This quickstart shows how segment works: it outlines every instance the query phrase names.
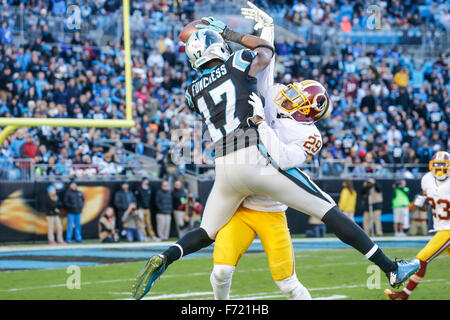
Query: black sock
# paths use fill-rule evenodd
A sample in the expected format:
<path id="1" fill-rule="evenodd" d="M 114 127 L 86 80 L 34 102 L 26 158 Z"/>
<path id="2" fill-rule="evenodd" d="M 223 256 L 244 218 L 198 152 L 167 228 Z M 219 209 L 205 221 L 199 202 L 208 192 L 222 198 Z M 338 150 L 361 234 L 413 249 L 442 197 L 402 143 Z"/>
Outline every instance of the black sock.
<path id="1" fill-rule="evenodd" d="M 197 251 L 212 244 L 215 240 L 211 240 L 205 230 L 201 228 L 198 228 L 187 233 L 178 241 L 175 243 L 178 245 L 173 245 L 163 252 L 163 254 L 167 259 L 167 266 L 184 256 Z M 180 247 L 181 247 L 183 251 L 182 253 Z"/>
<path id="2" fill-rule="evenodd" d="M 378 248 L 375 252 L 369 259 L 371 261 L 381 268 L 380 269 L 382 270 L 386 273 L 396 270 L 398 266 L 395 262 L 391 260 L 384 254 L 380 248 Z"/>
<path id="3" fill-rule="evenodd" d="M 373 242 L 367 235 L 360 226 L 346 216 L 335 206 L 326 213 L 322 219 L 326 226 L 331 229 L 340 240 L 356 249 L 377 265 L 386 273 L 395 270 L 397 267 L 396 263 L 391 260 L 387 257 L 384 254 Z"/>

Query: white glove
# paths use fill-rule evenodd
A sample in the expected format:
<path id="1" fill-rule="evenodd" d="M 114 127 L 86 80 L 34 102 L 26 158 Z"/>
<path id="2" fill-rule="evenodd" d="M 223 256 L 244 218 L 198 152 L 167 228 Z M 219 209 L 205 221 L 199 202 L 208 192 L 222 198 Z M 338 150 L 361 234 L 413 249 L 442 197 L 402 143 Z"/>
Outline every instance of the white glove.
<path id="1" fill-rule="evenodd" d="M 257 126 L 264 122 L 265 122 L 265 116 L 264 109 L 262 101 L 258 95 L 254 92 L 253 91 L 248 102 L 249 104 L 253 106 L 253 114 L 251 118 L 248 118 Z"/>
<path id="2" fill-rule="evenodd" d="M 260 29 L 264 27 L 268 27 L 273 26 L 273 18 L 271 17 L 252 3 L 251 2 L 247 2 L 247 3 L 250 8 L 243 8 L 241 9 L 241 13 L 246 19 L 253 20 L 256 22 L 254 29 L 256 30 Z"/>

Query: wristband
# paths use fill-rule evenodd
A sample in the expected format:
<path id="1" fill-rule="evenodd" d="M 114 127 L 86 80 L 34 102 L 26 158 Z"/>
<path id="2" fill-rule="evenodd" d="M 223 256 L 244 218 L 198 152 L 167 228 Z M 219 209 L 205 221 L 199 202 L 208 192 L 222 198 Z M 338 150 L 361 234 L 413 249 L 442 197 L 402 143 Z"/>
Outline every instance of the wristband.
<path id="1" fill-rule="evenodd" d="M 237 43 L 241 43 L 242 38 L 246 35 L 243 33 L 234 31 L 228 28 L 224 30 L 224 39 L 230 41 Z"/>
<path id="2" fill-rule="evenodd" d="M 252 50 L 254 50 L 261 47 L 262 48 L 266 48 L 272 51 L 272 58 L 275 53 L 275 49 L 272 46 L 264 44 L 261 44 L 257 46 Z"/>

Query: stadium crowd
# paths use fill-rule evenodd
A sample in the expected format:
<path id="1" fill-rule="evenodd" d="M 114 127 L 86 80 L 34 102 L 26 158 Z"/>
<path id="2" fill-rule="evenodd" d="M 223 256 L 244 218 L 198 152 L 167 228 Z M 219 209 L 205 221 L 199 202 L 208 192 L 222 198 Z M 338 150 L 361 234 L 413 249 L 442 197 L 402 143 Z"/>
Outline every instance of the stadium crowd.
<path id="1" fill-rule="evenodd" d="M 326 86 L 334 105 L 332 117 L 319 123 L 324 143 L 320 156 L 313 161 L 321 164 L 324 174 L 341 173 L 344 164 L 365 164 L 360 173 L 372 172 L 374 164 L 393 164 L 395 170 L 406 163 L 426 165 L 435 151 L 449 149 L 450 106 L 449 101 L 449 53 L 423 61 L 413 61 L 410 53 L 402 46 L 381 46 L 367 47 L 348 38 L 342 45 L 325 56 L 323 50 L 324 43 L 299 38 L 294 42 L 276 40 L 276 82 L 286 83 L 308 79 L 318 80 Z M 180 129 L 191 137 L 182 144 L 193 145 L 191 132 L 198 117 L 189 110 L 185 102 L 184 89 L 195 75 L 185 59 L 183 44 L 177 38 L 178 30 L 192 19 L 193 1 L 132 1 L 133 85 L 133 115 L 137 127 L 130 129 L 75 129 L 42 127 L 19 130 L 2 144 L 0 154 L 0 167 L 9 175 L 12 164 L 1 159 L 29 158 L 35 163 L 52 165 L 38 173 L 49 175 L 88 175 L 92 173 L 108 175 L 122 173 L 131 162 L 129 157 L 119 157 L 115 149 L 102 147 L 101 140 L 134 142 L 138 153 L 142 153 L 144 144 L 155 149 L 157 161 L 165 167 L 175 143 L 171 141 L 174 130 Z M 53 32 L 50 26 L 53 17 L 64 15 L 67 9 L 65 2 L 56 0 L 37 1 L 5 1 L 0 7 L 3 12 L 0 29 L 0 117 L 118 119 L 125 118 L 124 63 L 122 41 L 117 37 L 100 44 L 83 32 L 77 30 L 61 34 Z M 81 8 L 81 21 L 91 24 L 95 15 L 106 16 L 120 13 L 120 1 L 77 1 Z M 318 7 L 326 10 L 333 3 L 339 4 L 341 16 L 349 16 L 353 22 L 359 11 L 347 1 L 311 1 L 316 5 L 307 7 L 306 14 L 314 23 Z M 398 1 L 392 1 L 387 11 L 391 20 L 402 14 L 405 25 L 414 24 L 418 8 Z M 24 44 L 16 44 L 17 22 L 10 13 L 19 8 L 26 11 L 28 30 L 24 36 Z M 448 11 L 443 10 L 438 14 L 434 2 L 429 12 L 435 27 L 449 28 Z M 212 154 L 205 151 L 202 155 L 194 153 L 196 163 L 212 164 Z M 165 24 L 166 29 L 162 29 L 157 33 L 144 31 L 153 20 Z M 72 164 L 79 164 L 80 171 L 72 172 L 67 169 Z M 305 7 L 296 2 L 292 10 L 303 12 Z M 343 9 L 351 11 L 348 15 L 342 15 Z M 166 175 L 163 169 L 159 176 Z M 327 161 L 336 159 L 342 162 Z"/>

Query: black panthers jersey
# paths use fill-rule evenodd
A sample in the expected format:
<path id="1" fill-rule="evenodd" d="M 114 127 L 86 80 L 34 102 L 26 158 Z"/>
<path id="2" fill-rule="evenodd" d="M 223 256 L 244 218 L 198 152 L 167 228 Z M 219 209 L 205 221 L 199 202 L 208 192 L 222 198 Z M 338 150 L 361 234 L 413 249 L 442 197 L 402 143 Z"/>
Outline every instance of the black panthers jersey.
<path id="1" fill-rule="evenodd" d="M 249 97 L 252 92 L 258 93 L 257 88 L 257 78 L 248 75 L 251 62 L 256 57 L 253 51 L 247 49 L 243 49 L 235 52 L 224 62 L 209 70 L 204 70 L 200 78 L 194 81 L 186 90 L 186 97 L 189 107 L 202 115 L 207 126 L 212 140 L 215 144 L 215 148 L 216 158 L 219 155 L 224 155 L 243 146 L 248 146 L 256 141 L 252 136 L 256 136 L 256 130 L 251 129 L 252 135 L 248 133 L 250 127 L 246 120 L 253 115 L 253 107 L 248 103 Z M 245 143 L 241 146 L 236 142 L 240 137 L 245 135 Z M 221 148 L 225 149 L 218 152 Z"/>

